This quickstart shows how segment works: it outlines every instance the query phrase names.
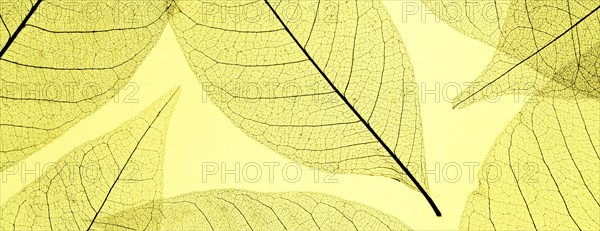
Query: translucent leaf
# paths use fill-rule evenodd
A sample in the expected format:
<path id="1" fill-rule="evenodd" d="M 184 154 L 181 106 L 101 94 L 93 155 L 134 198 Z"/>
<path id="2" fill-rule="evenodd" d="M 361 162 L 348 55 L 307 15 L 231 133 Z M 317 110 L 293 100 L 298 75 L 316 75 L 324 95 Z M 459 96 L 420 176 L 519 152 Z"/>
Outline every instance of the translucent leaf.
<path id="1" fill-rule="evenodd" d="M 504 132 L 500 135 L 485 161 L 479 175 L 479 185 L 476 191 L 471 194 L 466 204 L 461 223 L 461 229 L 485 230 L 597 230 L 600 225 L 600 99 L 573 94 L 571 99 L 540 97 L 532 98 L 506 128 Z"/>
<path id="2" fill-rule="evenodd" d="M 591 97 L 600 98 L 600 73 L 597 71 L 600 70 L 600 43 L 598 43 L 595 49 L 582 54 L 570 63 L 564 65 L 562 69 L 556 71 L 551 79 L 530 68 L 525 66 L 521 67 L 518 71 L 505 73 L 504 77 L 490 84 L 483 82 L 475 82 L 470 87 L 463 91 L 459 97 L 465 96 L 469 98 L 456 98 L 455 102 L 463 101 L 458 107 L 466 106 L 469 103 L 488 98 L 495 98 L 506 94 L 525 95 L 537 95 L 538 97 L 572 99 L 575 95 L 579 95 L 579 97 Z M 504 63 L 504 60 L 516 60 L 507 54 L 495 56 L 493 61 L 488 67 L 483 75 L 493 76 L 498 69 L 491 67 L 503 64 L 509 69 L 510 64 Z M 576 94 L 572 92 L 576 90 Z"/>
<path id="3" fill-rule="evenodd" d="M 225 1 L 207 1 L 177 1 L 173 22 L 174 29 L 188 61 L 213 101 L 233 122 L 251 137 L 294 161 L 329 172 L 385 176 L 402 182 L 420 191 L 432 202 L 425 192 L 427 188 L 419 104 L 413 70 L 399 34 L 381 1 Z"/>
<path id="4" fill-rule="evenodd" d="M 114 130 L 71 151 L 59 160 L 34 182 L 30 184 L 0 207 L 0 230 L 85 230 L 97 225 L 97 218 L 136 206 L 140 206 L 162 197 L 163 185 L 162 179 L 164 147 L 168 122 L 172 111 L 178 97 L 178 90 L 172 90 L 138 115 Z M 138 221 L 149 221 L 153 219 L 153 212 L 135 217 Z"/>
<path id="5" fill-rule="evenodd" d="M 271 193 L 261 193 L 242 190 L 213 190 L 204 192 L 193 192 L 154 202 L 105 218 L 102 224 L 98 228 L 109 230 L 140 230 L 144 229 L 153 230 L 410 230 L 410 228 L 395 218 L 364 205 L 323 194 L 299 192 Z M 148 223 L 141 222 L 134 217 L 144 217 L 149 211 L 158 209 L 161 217 Z M 159 203 L 163 205 L 157 207 Z"/>
<path id="6" fill-rule="evenodd" d="M 0 171 L 6 170 L 61 135 L 69 128 L 95 111 L 113 97 L 127 82 L 153 46 L 162 32 L 168 17 L 167 2 L 151 0 L 143 1 L 109 1 L 105 0 L 75 1 L 40 0 L 36 1 L 4 1 L 0 2 L 0 75 Z"/>
<path id="7" fill-rule="evenodd" d="M 473 85 L 461 93 L 453 102 L 456 107 L 464 107 L 480 100 L 506 94 L 518 94 L 533 95 L 537 93 L 536 89 L 548 89 L 543 86 L 549 82 L 555 82 L 574 89 L 582 94 L 600 98 L 600 80 L 597 74 L 599 46 L 600 22 L 600 5 L 597 1 L 577 0 L 570 0 L 558 1 L 553 0 L 533 1 L 520 0 L 502 1 L 492 1 L 485 0 L 475 2 L 481 6 L 493 4 L 510 5 L 501 7 L 508 10 L 496 20 L 491 19 L 483 8 L 473 14 L 475 20 L 468 20 L 463 18 L 451 24 L 460 31 L 489 44 L 496 44 L 497 51 L 490 63 Z M 443 14 L 451 8 L 442 8 L 447 4 L 440 4 L 435 1 L 427 1 L 436 7 L 442 6 L 438 11 L 438 15 L 449 21 Z M 581 72 L 593 72 L 590 74 L 581 74 Z M 460 4 L 448 4 L 455 7 Z M 563 77 L 556 80 L 557 75 Z M 471 28 L 484 28 L 477 30 Z"/>

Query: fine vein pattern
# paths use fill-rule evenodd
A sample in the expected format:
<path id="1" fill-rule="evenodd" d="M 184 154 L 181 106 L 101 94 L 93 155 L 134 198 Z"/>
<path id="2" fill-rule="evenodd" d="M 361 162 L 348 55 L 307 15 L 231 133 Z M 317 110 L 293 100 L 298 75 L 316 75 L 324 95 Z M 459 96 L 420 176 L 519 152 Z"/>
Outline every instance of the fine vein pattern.
<path id="1" fill-rule="evenodd" d="M 163 185 L 163 156 L 167 127 L 171 113 L 178 97 L 179 90 L 172 90 L 135 117 L 114 130 L 96 139 L 86 143 L 68 153 L 54 164 L 39 178 L 10 199 L 0 207 L 0 230 L 84 230 L 89 229 L 102 222 L 101 217 L 153 201 L 162 197 Z M 149 222 L 153 216 L 152 211 L 130 219 Z"/>

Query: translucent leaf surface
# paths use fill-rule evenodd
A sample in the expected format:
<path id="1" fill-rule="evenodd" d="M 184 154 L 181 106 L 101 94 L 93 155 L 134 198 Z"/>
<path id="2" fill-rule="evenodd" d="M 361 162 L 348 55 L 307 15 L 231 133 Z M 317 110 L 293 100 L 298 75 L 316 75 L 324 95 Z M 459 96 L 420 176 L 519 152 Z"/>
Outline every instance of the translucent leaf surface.
<path id="1" fill-rule="evenodd" d="M 162 197 L 163 185 L 163 155 L 168 122 L 172 111 L 178 97 L 179 90 L 173 90 L 158 100 L 138 115 L 114 130 L 73 150 L 59 160 L 34 182 L 30 184 L 0 207 L 0 230 L 84 230 L 94 227 L 103 220 L 97 218 L 133 207 L 145 204 Z M 154 214 L 150 212 L 135 217 L 136 221 L 148 222 L 153 219 Z"/>
<path id="2" fill-rule="evenodd" d="M 294 230 L 410 230 L 410 228 L 395 218 L 364 205 L 319 193 L 294 192 L 278 193 L 261 193 L 242 190 L 214 190 L 203 192 L 194 192 L 150 203 L 106 218 L 104 223 L 98 227 L 110 230 L 140 230 L 144 228 L 151 230 Z M 160 210 L 160 218 L 140 227 L 140 223 L 134 217 L 143 217 L 149 210 L 156 209 L 156 203 L 161 203 Z"/>
<path id="3" fill-rule="evenodd" d="M 168 19 L 168 2 L 151 0 L 141 1 L 110 1 L 106 0 L 84 1 L 73 1 L 40 0 L 36 1 L 0 1 L 0 72 L 0 171 L 4 171 L 50 142 L 79 121 L 94 112 L 116 94 L 127 82 L 158 39 Z"/>
<path id="4" fill-rule="evenodd" d="M 514 94 L 535 95 L 539 89 L 548 89 L 544 85 L 550 82 L 555 82 L 593 97 L 600 98 L 600 79 L 597 74 L 598 66 L 600 23 L 599 2 L 584 0 L 557 0 L 528 1 L 524 0 L 494 1 L 473 1 L 470 5 L 481 6 L 474 12 L 470 12 L 472 17 L 461 17 L 453 21 L 451 11 L 468 12 L 468 4 L 459 4 L 455 1 L 440 3 L 440 1 L 424 1 L 443 18 L 459 31 L 496 46 L 497 50 L 490 63 L 471 87 L 462 92 L 453 102 L 456 107 L 463 107 L 480 100 L 506 94 Z M 495 19 L 489 16 L 490 10 L 483 6 L 494 6 L 499 16 Z"/>
<path id="5" fill-rule="evenodd" d="M 534 97 L 512 121 L 498 138 L 479 173 L 479 187 L 469 197 L 462 218 L 461 229 L 486 230 L 597 230 L 600 226 L 600 100 L 592 97 L 573 96 L 572 99 L 559 99 L 543 97 Z"/>

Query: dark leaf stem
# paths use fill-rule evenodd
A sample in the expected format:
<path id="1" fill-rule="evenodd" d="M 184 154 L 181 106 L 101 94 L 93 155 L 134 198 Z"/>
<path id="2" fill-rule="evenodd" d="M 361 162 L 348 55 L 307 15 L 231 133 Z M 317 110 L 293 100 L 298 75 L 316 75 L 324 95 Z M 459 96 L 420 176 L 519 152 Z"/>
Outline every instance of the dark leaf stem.
<path id="1" fill-rule="evenodd" d="M 369 131 L 377 140 L 401 168 L 414 184 L 423 195 L 426 199 L 435 212 L 436 216 L 441 217 L 441 213 L 432 199 L 404 164 L 400 160 L 397 156 L 380 137 L 374 130 L 370 125 L 360 114 L 348 100 L 337 88 L 320 67 L 316 63 L 303 46 L 299 42 L 286 25 L 269 2 L 265 0 L 265 2 L 282 25 L 304 54 L 310 61 L 313 65 L 325 79 L 329 85 L 344 102 L 352 111 Z"/>
<path id="2" fill-rule="evenodd" d="M 2 57 L 16 38 L 22 30 L 26 25 L 28 21 L 33 14 L 35 12 L 42 1 L 43 0 L 37 0 L 28 13 L 17 29 L 15 31 L 9 38 L 5 45 L 3 46 L 1 51 L 0 52 L 0 58 L 2 58 Z"/>

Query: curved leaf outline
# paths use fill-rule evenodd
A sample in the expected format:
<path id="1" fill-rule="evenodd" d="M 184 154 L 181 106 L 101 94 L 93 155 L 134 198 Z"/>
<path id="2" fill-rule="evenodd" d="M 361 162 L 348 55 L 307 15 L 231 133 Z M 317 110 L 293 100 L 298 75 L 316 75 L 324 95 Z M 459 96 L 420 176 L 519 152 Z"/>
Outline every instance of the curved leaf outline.
<path id="1" fill-rule="evenodd" d="M 158 230 L 411 230 L 408 226 L 391 216 L 364 205 L 324 194 L 303 192 L 262 193 L 243 190 L 229 189 L 227 190 L 213 190 L 202 192 L 192 192 L 156 201 L 104 218 L 101 228 L 123 230 L 139 230 L 143 229 Z M 159 217 L 148 224 L 132 218 L 147 214 L 149 210 L 158 210 Z"/>

